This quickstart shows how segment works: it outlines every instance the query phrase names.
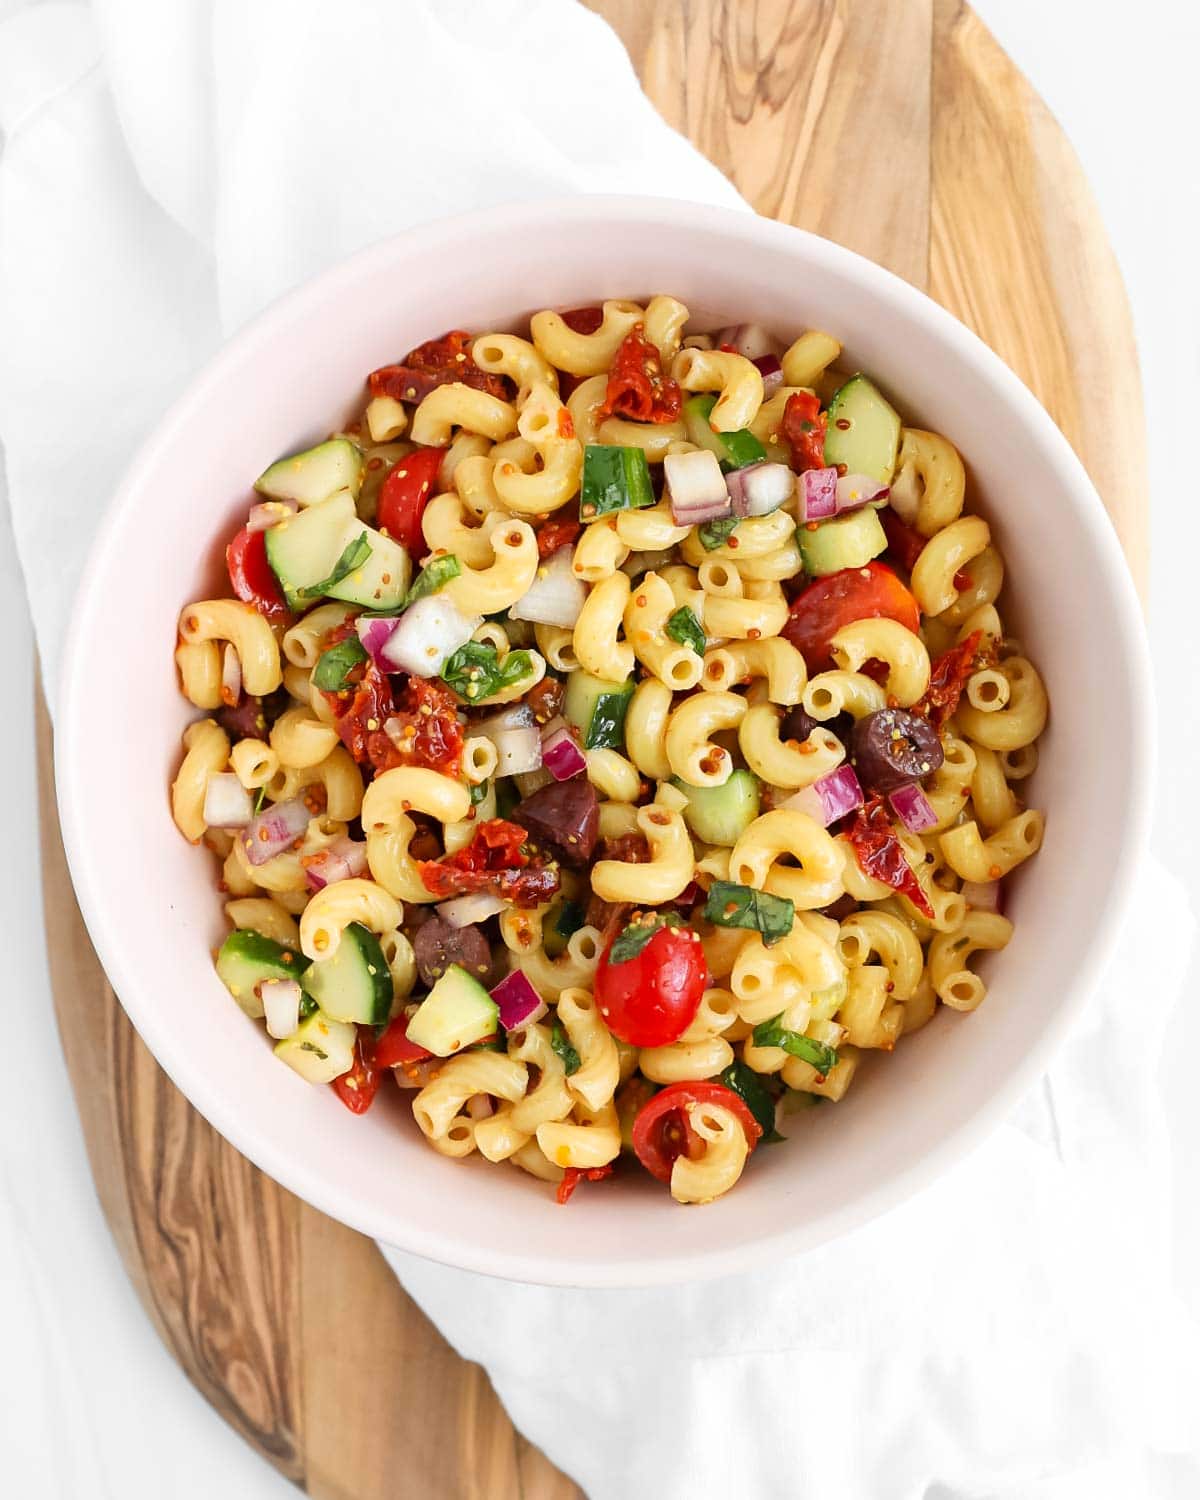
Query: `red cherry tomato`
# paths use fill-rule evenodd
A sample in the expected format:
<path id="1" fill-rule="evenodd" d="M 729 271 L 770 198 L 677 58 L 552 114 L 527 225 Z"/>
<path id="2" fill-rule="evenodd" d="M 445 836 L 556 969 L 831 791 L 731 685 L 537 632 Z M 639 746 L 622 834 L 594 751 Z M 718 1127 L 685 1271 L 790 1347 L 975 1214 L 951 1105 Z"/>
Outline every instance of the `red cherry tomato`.
<path id="1" fill-rule="evenodd" d="M 407 1034 L 410 1017 L 402 1014 L 393 1019 L 375 1045 L 374 1062 L 378 1069 L 419 1062 L 433 1055 L 424 1048 L 410 1041 Z"/>
<path id="2" fill-rule="evenodd" d="M 812 674 L 833 667 L 828 642 L 844 626 L 860 619 L 884 617 L 897 621 L 916 634 L 919 630 L 920 616 L 916 600 L 892 570 L 882 563 L 871 561 L 863 568 L 844 569 L 814 580 L 792 602 L 782 634 L 804 654 L 808 669 Z"/>
<path id="3" fill-rule="evenodd" d="M 233 590 L 239 599 L 254 606 L 266 619 L 274 621 L 289 618 L 290 614 L 280 587 L 267 559 L 264 532 L 250 532 L 248 528 L 244 528 L 235 535 L 226 550 L 227 566 Z"/>
<path id="4" fill-rule="evenodd" d="M 760 1126 L 742 1099 L 731 1090 L 718 1083 L 697 1081 L 673 1084 L 659 1092 L 642 1107 L 633 1124 L 632 1145 L 639 1160 L 650 1173 L 661 1181 L 669 1182 L 673 1163 L 681 1153 L 694 1160 L 703 1154 L 705 1143 L 692 1129 L 688 1119 L 687 1106 L 718 1106 L 731 1112 L 741 1123 L 749 1149 L 753 1150 L 762 1134 Z"/>
<path id="5" fill-rule="evenodd" d="M 698 936 L 687 926 L 662 926 L 635 957 L 613 963 L 610 957 L 617 934 L 609 941 L 595 973 L 594 992 L 597 1006 L 610 1032 L 633 1046 L 656 1047 L 676 1041 L 693 1021 L 708 981 L 707 965 Z"/>
<path id="6" fill-rule="evenodd" d="M 333 1086 L 341 1102 L 354 1113 L 363 1114 L 369 1109 L 378 1091 L 380 1080 L 380 1073 L 373 1032 L 370 1027 L 359 1027 L 354 1053 L 354 1063 L 348 1072 L 333 1081 Z"/>
<path id="7" fill-rule="evenodd" d="M 377 526 L 407 549 L 415 560 L 426 552 L 422 530 L 422 517 L 444 456 L 444 450 L 439 448 L 421 448 L 399 460 L 390 470 L 381 487 L 378 501 Z"/>

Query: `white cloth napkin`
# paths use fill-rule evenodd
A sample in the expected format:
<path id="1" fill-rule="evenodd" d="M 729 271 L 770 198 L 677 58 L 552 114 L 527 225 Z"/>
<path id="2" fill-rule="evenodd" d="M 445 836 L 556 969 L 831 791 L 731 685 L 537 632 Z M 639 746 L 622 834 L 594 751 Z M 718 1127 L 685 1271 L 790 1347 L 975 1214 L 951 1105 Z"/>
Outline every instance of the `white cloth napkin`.
<path id="1" fill-rule="evenodd" d="M 1146 869 L 1136 917 L 1104 991 L 1049 1077 L 986 1147 L 917 1201 L 828 1248 L 746 1277 L 666 1292 L 589 1293 L 504 1285 L 386 1251 L 406 1286 L 462 1353 L 485 1364 L 516 1423 L 597 1499 L 801 1496 L 829 1500 L 1054 1500 L 1168 1493 L 1188 1445 L 1195 1341 L 1169 1291 L 1165 1141 L 1153 1085 L 1155 1062 L 1187 944 L 1151 953 L 1136 934 L 1190 930 L 1179 890 L 1157 870 Z M 663 192 L 737 205 L 732 186 L 654 115 L 613 33 L 570 0 L 280 0 L 15 6 L 0 6 L 0 418 L 13 520 L 50 691 L 70 603 L 96 521 L 133 447 L 204 358 L 244 320 L 285 288 L 382 235 L 462 207 L 574 189 Z"/>

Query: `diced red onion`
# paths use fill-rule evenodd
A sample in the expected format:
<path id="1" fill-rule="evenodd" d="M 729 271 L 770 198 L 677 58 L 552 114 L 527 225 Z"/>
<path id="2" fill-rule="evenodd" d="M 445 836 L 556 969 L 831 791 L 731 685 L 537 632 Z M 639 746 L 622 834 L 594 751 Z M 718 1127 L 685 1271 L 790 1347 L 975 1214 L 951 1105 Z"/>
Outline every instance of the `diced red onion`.
<path id="1" fill-rule="evenodd" d="M 240 700 L 242 691 L 242 671 L 238 651 L 232 643 L 226 643 L 223 654 L 221 694 L 222 701 L 228 708 L 236 707 Z"/>
<path id="2" fill-rule="evenodd" d="M 306 830 L 312 814 L 303 799 L 297 798 L 267 806 L 252 820 L 243 836 L 243 843 L 249 863 L 256 866 L 263 864 L 291 847 Z"/>
<path id="3" fill-rule="evenodd" d="M 505 910 L 508 904 L 505 900 L 493 894 L 485 892 L 473 892 L 440 903 L 436 908 L 440 916 L 457 929 L 478 924 Z"/>
<path id="4" fill-rule="evenodd" d="M 889 800 L 894 811 L 908 832 L 919 833 L 933 827 L 938 821 L 937 815 L 921 787 L 914 782 L 898 788 L 890 793 Z"/>
<path id="5" fill-rule="evenodd" d="M 729 345 L 737 352 L 753 362 L 764 356 L 771 355 L 778 357 L 783 351 L 783 346 L 771 333 L 760 325 L 748 323 L 723 328 L 715 336 L 717 345 Z"/>
<path id="6" fill-rule="evenodd" d="M 521 970 L 514 970 L 489 992 L 497 1005 L 502 1026 L 509 1031 L 537 1021 L 546 1013 L 547 1007 L 531 981 Z"/>
<path id="7" fill-rule="evenodd" d="M 795 482 L 791 469 L 786 464 L 762 461 L 732 471 L 724 476 L 733 514 L 739 518 L 763 516 L 772 513 L 791 497 Z"/>
<path id="8" fill-rule="evenodd" d="M 669 454 L 664 460 L 664 471 L 673 519 L 680 526 L 696 525 L 727 516 L 731 513 L 730 496 L 716 455 L 706 448 L 682 454 Z"/>
<path id="9" fill-rule="evenodd" d="M 971 908 L 983 911 L 997 913 L 1002 911 L 1003 906 L 1001 881 L 997 880 L 981 883 L 964 881 L 960 889 L 960 894 Z"/>
<path id="10" fill-rule="evenodd" d="M 837 472 L 835 468 L 808 469 L 800 477 L 800 519 L 805 522 L 825 520 L 837 514 Z"/>
<path id="11" fill-rule="evenodd" d="M 202 814 L 204 823 L 210 828 L 231 829 L 247 827 L 254 815 L 252 800 L 249 793 L 242 785 L 237 776 L 231 773 L 212 773 L 207 778 Z"/>
<path id="12" fill-rule="evenodd" d="M 886 504 L 890 488 L 867 476 L 860 474 L 846 474 L 837 478 L 836 486 L 837 509 L 839 513 L 856 509 L 868 504 Z"/>
<path id="13" fill-rule="evenodd" d="M 413 675 L 428 678 L 437 676 L 451 655 L 470 640 L 482 621 L 482 615 L 467 616 L 461 613 L 443 592 L 421 598 L 407 609 L 380 650 L 387 670 L 408 672 Z"/>
<path id="14" fill-rule="evenodd" d="M 495 1110 L 490 1095 L 479 1093 L 468 1098 L 466 1105 L 466 1111 L 469 1117 L 474 1120 L 480 1120 L 490 1117 Z"/>
<path id="15" fill-rule="evenodd" d="M 251 533 L 268 530 L 299 510 L 299 503 L 291 499 L 275 499 L 255 504 L 249 511 L 246 529 Z"/>
<path id="16" fill-rule="evenodd" d="M 864 794 L 854 770 L 849 765 L 842 765 L 786 800 L 781 806 L 807 813 L 823 828 L 864 804 Z"/>
<path id="17" fill-rule="evenodd" d="M 539 564 L 534 582 L 522 597 L 510 607 L 509 614 L 514 618 L 566 628 L 574 628 L 587 596 L 587 590 L 582 580 L 573 571 L 573 548 L 564 545 Z"/>
<path id="18" fill-rule="evenodd" d="M 763 378 L 764 399 L 770 398 L 783 383 L 783 372 L 781 362 L 775 354 L 767 354 L 751 360 Z"/>
<path id="19" fill-rule="evenodd" d="M 360 616 L 354 623 L 361 645 L 381 671 L 387 672 L 395 670 L 382 654 L 383 648 L 390 639 L 400 622 L 399 617 L 371 618 Z"/>
<path id="20" fill-rule="evenodd" d="M 291 1036 L 299 1026 L 299 1012 L 301 997 L 301 986 L 295 979 L 272 979 L 261 982 L 258 991 L 264 1007 L 267 1033 L 275 1039 L 281 1040 Z"/>
<path id="21" fill-rule="evenodd" d="M 546 725 L 541 734 L 543 764 L 555 781 L 565 781 L 586 771 L 587 766 L 586 759 L 567 725 L 560 719 L 555 719 Z"/>
<path id="22" fill-rule="evenodd" d="M 306 878 L 311 889 L 318 890 L 337 881 L 362 876 L 367 868 L 367 844 L 345 837 L 341 837 L 319 851 L 305 867 Z"/>

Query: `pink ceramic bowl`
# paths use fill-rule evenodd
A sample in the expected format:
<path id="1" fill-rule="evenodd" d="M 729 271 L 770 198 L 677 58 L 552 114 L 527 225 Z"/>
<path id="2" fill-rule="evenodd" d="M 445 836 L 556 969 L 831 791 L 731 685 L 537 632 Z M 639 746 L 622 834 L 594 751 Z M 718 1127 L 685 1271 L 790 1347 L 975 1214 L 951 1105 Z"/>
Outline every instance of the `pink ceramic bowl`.
<path id="1" fill-rule="evenodd" d="M 1128 897 L 1146 822 L 1149 748 L 1148 670 L 1138 607 L 1122 556 L 1100 501 L 1068 444 L 1029 392 L 973 334 L 908 284 L 836 245 L 753 215 L 654 199 L 584 197 L 511 206 L 433 224 L 379 244 L 282 299 L 233 339 L 199 376 L 136 457 L 110 508 L 76 604 L 59 704 L 57 770 L 65 836 L 75 886 L 97 950 L 130 1017 L 168 1074 L 212 1124 L 268 1174 L 330 1215 L 391 1244 L 467 1269 L 525 1281 L 592 1286 L 648 1284 L 725 1273 L 824 1242 L 911 1195 L 972 1148 L 1036 1079 L 1100 976 Z M 542 1184 L 476 1160 L 456 1164 L 428 1150 L 393 1091 L 361 1119 L 272 1059 L 263 1032 L 247 1023 L 214 974 L 210 954 L 224 927 L 211 864 L 175 832 L 166 796 L 190 711 L 177 692 L 172 655 L 180 606 L 224 584 L 220 548 L 244 512 L 249 481 L 273 458 L 313 442 L 344 416 L 368 371 L 445 328 L 503 329 L 538 309 L 670 291 L 708 323 L 757 320 L 784 334 L 819 325 L 845 341 L 847 365 L 872 371 L 909 420 L 948 434 L 967 460 L 972 500 L 987 514 L 1009 567 L 1003 613 L 1045 675 L 1053 706 L 1032 796 L 1048 812 L 1045 848 L 1018 879 L 1011 907 L 1016 937 L 988 966 L 989 998 L 969 1017 L 950 1012 L 863 1070 L 844 1103 L 805 1115 L 789 1144 L 760 1152 L 733 1194 L 705 1208 L 681 1208 L 650 1178 L 634 1172 L 561 1208 Z"/>

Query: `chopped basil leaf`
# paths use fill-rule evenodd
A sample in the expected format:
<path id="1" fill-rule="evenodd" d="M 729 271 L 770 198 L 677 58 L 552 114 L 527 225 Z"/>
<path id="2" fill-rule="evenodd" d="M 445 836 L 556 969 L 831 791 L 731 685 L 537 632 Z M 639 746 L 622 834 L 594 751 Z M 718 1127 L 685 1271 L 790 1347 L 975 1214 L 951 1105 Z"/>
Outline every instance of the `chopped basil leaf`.
<path id="1" fill-rule="evenodd" d="M 565 1073 L 569 1076 L 576 1072 L 581 1065 L 581 1060 L 577 1051 L 570 1042 L 560 1022 L 555 1020 L 552 1027 L 551 1039 L 553 1051 L 563 1060 Z"/>
<path id="2" fill-rule="evenodd" d="M 703 915 L 709 921 L 720 926 L 759 930 L 765 946 L 771 946 L 791 932 L 795 911 L 793 902 L 743 885 L 716 880 L 710 888 Z"/>
<path id="3" fill-rule="evenodd" d="M 367 534 L 364 530 L 346 546 L 328 577 L 320 582 L 295 590 L 297 597 L 304 599 L 319 597 L 335 586 L 366 561 L 372 550 Z"/>
<path id="4" fill-rule="evenodd" d="M 564 939 L 568 938 L 585 924 L 585 910 L 581 904 L 572 900 L 565 900 L 560 907 L 554 925 L 554 930 Z"/>
<path id="5" fill-rule="evenodd" d="M 835 1049 L 797 1032 L 784 1028 L 781 1023 L 782 1013 L 773 1019 L 761 1023 L 754 1028 L 752 1040 L 756 1047 L 779 1047 L 790 1055 L 806 1061 L 821 1075 L 826 1076 L 838 1062 L 838 1055 Z"/>
<path id="6" fill-rule="evenodd" d="M 318 1010 L 317 1002 L 310 997 L 307 993 L 302 992 L 299 1007 L 299 1013 L 300 1019 L 306 1019 Z"/>
<path id="7" fill-rule="evenodd" d="M 405 607 L 421 598 L 439 591 L 454 578 L 460 576 L 461 568 L 458 557 L 453 554 L 444 554 L 430 560 L 414 580 L 404 600 Z"/>
<path id="8" fill-rule="evenodd" d="M 357 634 L 348 637 L 322 653 L 313 672 L 312 679 L 313 685 L 322 691 L 337 691 L 343 688 L 351 671 L 367 659 L 367 654 Z"/>
<path id="9" fill-rule="evenodd" d="M 731 516 L 703 523 L 698 529 L 698 536 L 705 550 L 712 551 L 723 544 L 739 523 L 738 519 Z"/>
<path id="10" fill-rule="evenodd" d="M 699 655 L 703 655 L 707 644 L 706 636 L 694 611 L 689 606 L 682 606 L 671 614 L 667 621 L 665 629 L 668 636 L 680 644 L 688 646 Z"/>
<path id="11" fill-rule="evenodd" d="M 501 777 L 496 779 L 496 817 L 503 819 L 509 819 L 511 814 L 519 804 L 520 797 L 511 779 L 507 777 Z"/>
<path id="12" fill-rule="evenodd" d="M 782 1139 L 775 1127 L 775 1100 L 763 1075 L 756 1073 L 738 1058 L 720 1074 L 717 1081 L 739 1096 L 747 1106 L 762 1130 L 764 1143 Z"/>
<path id="13" fill-rule="evenodd" d="M 626 962 L 639 955 L 661 929 L 681 926 L 681 920 L 676 913 L 660 914 L 655 913 L 645 915 L 629 923 L 614 940 L 607 961 L 612 965 Z"/>
<path id="14" fill-rule="evenodd" d="M 527 650 L 510 651 L 501 665 L 495 646 L 471 640 L 454 652 L 443 668 L 441 675 L 460 698 L 472 703 L 482 701 L 503 689 L 514 686 L 532 674 L 534 665 Z"/>
<path id="15" fill-rule="evenodd" d="M 255 801 L 254 810 L 255 816 L 261 811 L 266 799 L 266 786 L 265 784 L 259 788 L 257 797 Z"/>
<path id="16" fill-rule="evenodd" d="M 475 806 L 484 801 L 488 793 L 489 783 L 487 779 L 478 783 L 471 784 L 469 791 L 471 805 Z"/>
<path id="17" fill-rule="evenodd" d="M 599 694 L 596 698 L 584 740 L 584 749 L 611 748 L 624 749 L 624 726 L 628 708 L 633 692 L 633 684 L 629 683 L 616 692 Z"/>
<path id="18" fill-rule="evenodd" d="M 300 1050 L 310 1052 L 314 1054 L 321 1060 L 328 1060 L 328 1053 L 310 1041 L 305 1040 L 300 1042 Z"/>

